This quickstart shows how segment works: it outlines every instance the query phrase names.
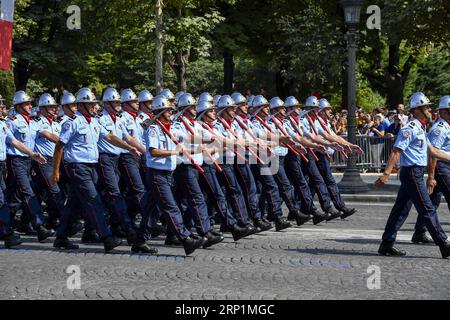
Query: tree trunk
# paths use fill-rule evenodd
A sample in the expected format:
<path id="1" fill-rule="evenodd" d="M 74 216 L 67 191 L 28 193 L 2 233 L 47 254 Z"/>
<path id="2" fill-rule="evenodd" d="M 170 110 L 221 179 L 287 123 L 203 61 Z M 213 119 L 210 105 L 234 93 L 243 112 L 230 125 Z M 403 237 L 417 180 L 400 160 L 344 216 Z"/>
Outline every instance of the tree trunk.
<path id="1" fill-rule="evenodd" d="M 235 65 L 233 59 L 233 55 L 230 49 L 225 47 L 223 55 L 224 59 L 224 93 L 227 94 L 231 94 L 234 88 L 234 69 Z"/>
<path id="2" fill-rule="evenodd" d="M 281 99 L 285 99 L 287 97 L 291 94 L 291 89 L 293 82 L 292 80 L 286 80 L 285 76 L 284 76 L 282 71 L 277 71 L 275 75 L 275 81 L 277 94 Z"/>
<path id="3" fill-rule="evenodd" d="M 163 6 L 163 0 L 156 0 L 156 26 L 155 30 L 156 38 L 156 53 L 155 80 L 156 94 L 159 94 L 162 88 L 163 84 L 163 38 L 162 34 L 163 26 L 162 27 L 163 19 L 163 14 L 162 10 Z"/>
<path id="4" fill-rule="evenodd" d="M 21 59 L 19 59 L 17 64 L 14 69 L 15 77 L 15 82 L 16 90 L 26 90 L 27 84 L 30 77 L 31 76 L 30 71 L 28 67 L 29 66 L 29 62 L 25 60 Z"/>

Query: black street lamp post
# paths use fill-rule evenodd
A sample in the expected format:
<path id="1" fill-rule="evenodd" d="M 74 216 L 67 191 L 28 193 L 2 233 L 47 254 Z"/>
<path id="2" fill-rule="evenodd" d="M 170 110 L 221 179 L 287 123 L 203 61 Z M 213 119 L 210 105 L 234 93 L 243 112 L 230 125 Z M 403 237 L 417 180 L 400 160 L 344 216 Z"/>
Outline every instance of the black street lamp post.
<path id="1" fill-rule="evenodd" d="M 348 54 L 348 136 L 349 143 L 356 144 L 356 55 L 359 36 L 357 31 L 357 27 L 359 23 L 361 10 L 363 4 L 363 0 L 341 0 L 341 5 L 344 9 L 345 21 L 348 27 L 348 31 L 346 35 Z M 360 193 L 367 192 L 371 189 L 361 178 L 357 165 L 357 155 L 351 154 L 348 159 L 346 168 L 342 180 L 339 184 L 340 191 L 344 193 Z"/>

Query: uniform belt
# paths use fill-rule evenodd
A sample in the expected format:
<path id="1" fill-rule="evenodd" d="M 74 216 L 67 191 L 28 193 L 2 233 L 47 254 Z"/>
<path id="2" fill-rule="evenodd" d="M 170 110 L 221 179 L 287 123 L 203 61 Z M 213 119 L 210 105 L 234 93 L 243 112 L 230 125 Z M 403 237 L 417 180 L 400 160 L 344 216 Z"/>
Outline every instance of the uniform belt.
<path id="1" fill-rule="evenodd" d="M 29 159 L 31 158 L 26 156 L 12 155 L 7 155 L 8 157 L 13 158 L 20 158 L 25 159 Z"/>
<path id="2" fill-rule="evenodd" d="M 82 165 L 94 168 L 97 166 L 97 163 L 74 163 L 66 162 L 63 164 L 68 165 Z"/>
<path id="3" fill-rule="evenodd" d="M 149 171 L 153 171 L 164 174 L 171 174 L 174 172 L 170 170 L 165 170 L 150 168 L 147 167 L 147 168 Z"/>

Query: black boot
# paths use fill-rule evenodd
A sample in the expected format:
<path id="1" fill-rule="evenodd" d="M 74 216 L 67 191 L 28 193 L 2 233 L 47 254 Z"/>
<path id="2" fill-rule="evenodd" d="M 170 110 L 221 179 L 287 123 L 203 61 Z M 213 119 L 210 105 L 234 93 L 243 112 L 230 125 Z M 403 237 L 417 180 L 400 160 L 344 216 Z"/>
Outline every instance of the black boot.
<path id="1" fill-rule="evenodd" d="M 139 243 L 135 244 L 132 245 L 131 250 L 134 253 L 141 253 L 156 254 L 158 253 L 158 249 L 153 247 L 148 246 L 144 241 L 143 243 Z"/>
<path id="2" fill-rule="evenodd" d="M 260 231 L 265 231 L 269 230 L 274 227 L 273 226 L 271 223 L 264 219 L 260 219 L 260 220 L 255 221 L 254 225 L 259 228 L 262 230 Z"/>
<path id="3" fill-rule="evenodd" d="M 67 235 L 68 237 L 72 237 L 76 235 L 78 233 L 82 231 L 84 227 L 83 223 L 80 223 L 82 222 L 78 220 L 71 224 L 67 231 Z"/>
<path id="4" fill-rule="evenodd" d="M 204 241 L 202 238 L 200 238 L 196 240 L 191 237 L 187 237 L 183 242 L 183 245 L 186 255 L 188 255 L 192 253 L 203 245 Z"/>
<path id="5" fill-rule="evenodd" d="M 170 246 L 181 246 L 182 244 L 182 242 L 174 235 L 168 236 L 170 235 L 167 235 L 165 241 L 165 245 Z"/>
<path id="6" fill-rule="evenodd" d="M 107 253 L 114 249 L 122 244 L 122 240 L 113 236 L 108 236 L 110 237 L 105 238 L 103 242 L 104 242 L 104 247 L 105 253 Z"/>
<path id="7" fill-rule="evenodd" d="M 425 234 L 427 233 L 414 233 L 413 237 L 412 237 L 411 241 L 416 244 L 434 244 L 434 243 L 433 239 L 432 239 Z"/>
<path id="8" fill-rule="evenodd" d="M 391 243 L 383 241 L 380 245 L 378 252 L 380 255 L 385 256 L 405 256 L 406 254 L 406 252 L 396 248 L 392 245 L 395 243 L 391 242 Z"/>
<path id="9" fill-rule="evenodd" d="M 316 225 L 326 220 L 328 216 L 327 215 L 316 210 L 315 209 L 312 213 L 313 217 L 313 224 Z"/>
<path id="10" fill-rule="evenodd" d="M 341 217 L 341 213 L 340 212 L 335 210 L 331 208 L 325 212 L 327 216 L 327 217 L 326 221 L 328 222 L 340 217 Z"/>
<path id="11" fill-rule="evenodd" d="M 9 249 L 19 245 L 22 244 L 22 240 L 21 240 L 20 236 L 13 233 L 10 234 L 4 237 L 4 244 L 7 249 Z"/>
<path id="12" fill-rule="evenodd" d="M 112 234 L 114 237 L 123 239 L 127 238 L 127 235 L 119 225 L 113 225 L 115 226 L 111 226 L 111 230 Z"/>
<path id="13" fill-rule="evenodd" d="M 151 238 L 156 238 L 161 235 L 166 235 L 167 233 L 167 228 L 161 225 L 157 224 L 151 229 Z"/>
<path id="14" fill-rule="evenodd" d="M 126 231 L 126 235 L 127 241 L 128 246 L 130 246 L 138 242 L 138 236 L 136 231 L 130 228 L 130 229 Z"/>
<path id="15" fill-rule="evenodd" d="M 341 217 L 339 218 L 344 219 L 352 215 L 357 212 L 357 209 L 355 208 L 349 208 L 345 207 L 341 210 L 340 210 L 342 213 Z"/>
<path id="16" fill-rule="evenodd" d="M 17 232 L 30 236 L 36 236 L 37 234 L 37 232 L 32 228 L 31 224 L 20 224 L 18 228 L 17 227 Z"/>
<path id="17" fill-rule="evenodd" d="M 224 238 L 223 236 L 216 236 L 214 235 L 210 232 L 208 232 L 205 236 L 207 240 L 206 241 L 203 245 L 203 247 L 204 249 L 221 242 L 225 239 Z"/>
<path id="18" fill-rule="evenodd" d="M 102 243 L 95 230 L 85 230 L 81 238 L 81 242 L 84 244 L 95 244 Z"/>
<path id="19" fill-rule="evenodd" d="M 285 218 L 277 217 L 275 221 L 275 225 L 276 231 L 280 231 L 288 228 L 292 226 L 291 223 L 284 219 Z"/>
<path id="20" fill-rule="evenodd" d="M 441 254 L 444 259 L 450 256 L 450 242 L 446 241 L 448 242 L 446 242 L 442 245 L 440 247 Z"/>
<path id="21" fill-rule="evenodd" d="M 70 241 L 68 238 L 56 238 L 53 244 L 54 247 L 56 248 L 70 250 L 75 250 L 79 249 L 79 246 Z"/>
<path id="22" fill-rule="evenodd" d="M 243 228 L 238 226 L 238 224 L 234 224 L 236 225 L 233 225 L 231 233 L 232 233 L 233 239 L 234 241 L 238 241 L 238 240 L 247 236 L 247 234 L 248 236 L 250 231 L 249 229 L 245 227 Z"/>
<path id="23" fill-rule="evenodd" d="M 298 210 L 294 211 L 292 211 L 288 214 L 294 216 L 294 220 L 296 221 L 297 226 L 300 226 L 304 224 L 310 220 L 311 218 L 311 216 L 310 215 L 306 215 L 302 213 Z M 288 219 L 289 221 L 289 218 Z"/>
<path id="24" fill-rule="evenodd" d="M 54 232 L 50 230 L 48 230 L 44 227 L 42 226 L 43 225 L 39 226 L 37 231 L 38 241 L 41 242 L 45 241 L 48 238 L 54 235 Z"/>
<path id="25" fill-rule="evenodd" d="M 223 237 L 223 233 L 220 231 L 214 230 L 209 231 L 214 235 L 216 236 L 220 236 Z"/>

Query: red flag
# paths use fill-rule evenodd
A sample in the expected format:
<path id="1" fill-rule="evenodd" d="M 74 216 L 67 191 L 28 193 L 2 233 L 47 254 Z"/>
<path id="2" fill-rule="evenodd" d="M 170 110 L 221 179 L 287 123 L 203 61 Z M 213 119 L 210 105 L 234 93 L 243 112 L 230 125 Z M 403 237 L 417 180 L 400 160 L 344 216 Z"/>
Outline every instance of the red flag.
<path id="1" fill-rule="evenodd" d="M 1 0 L 0 28 L 0 69 L 8 71 L 12 70 L 11 69 L 11 58 L 12 42 L 13 24 L 14 4 L 14 0 Z"/>

